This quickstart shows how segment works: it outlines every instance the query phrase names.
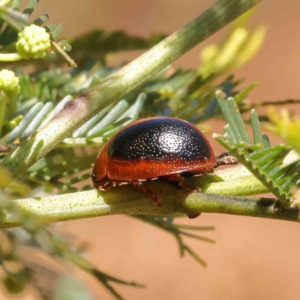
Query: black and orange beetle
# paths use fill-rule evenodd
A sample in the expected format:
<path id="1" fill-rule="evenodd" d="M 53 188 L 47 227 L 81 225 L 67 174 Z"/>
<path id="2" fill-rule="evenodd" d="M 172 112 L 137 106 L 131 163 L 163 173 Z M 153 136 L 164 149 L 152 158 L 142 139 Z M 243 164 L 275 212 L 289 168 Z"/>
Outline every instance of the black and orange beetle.
<path id="1" fill-rule="evenodd" d="M 191 175 L 211 173 L 216 166 L 227 164 L 236 164 L 237 160 L 233 157 L 225 153 L 215 158 L 213 150 L 208 140 L 204 135 L 197 127 L 186 121 L 180 119 L 168 117 L 154 117 L 139 120 L 125 127 L 108 140 L 108 141 L 101 150 L 95 163 L 92 175 L 93 183 L 96 189 L 105 190 L 115 186 L 129 184 L 143 191 L 152 198 L 154 203 L 158 203 L 159 199 L 156 194 L 149 189 L 143 182 L 150 179 L 162 178 L 172 181 L 177 181 L 180 187 L 190 190 L 200 190 L 187 184 L 184 182 L 184 175 Z"/>

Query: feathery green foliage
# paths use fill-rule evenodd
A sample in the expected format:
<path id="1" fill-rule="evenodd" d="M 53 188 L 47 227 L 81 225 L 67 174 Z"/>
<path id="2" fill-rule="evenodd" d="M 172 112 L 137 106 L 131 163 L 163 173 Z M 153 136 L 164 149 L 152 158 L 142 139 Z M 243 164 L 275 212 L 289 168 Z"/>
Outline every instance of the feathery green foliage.
<path id="1" fill-rule="evenodd" d="M 112 284 L 122 284 L 138 287 L 142 285 L 116 278 L 100 271 L 82 256 L 80 247 L 76 247 L 53 228 L 45 228 L 44 219 L 28 210 L 22 210 L 13 199 L 21 197 L 41 197 L 54 192 L 58 194 L 69 193 L 76 195 L 80 191 L 91 189 L 90 171 L 100 147 L 117 131 L 131 122 L 143 117 L 159 115 L 179 117 L 197 124 L 216 118 L 224 118 L 228 124 L 225 128 L 226 135 L 217 138 L 247 169 L 277 197 L 281 205 L 288 209 L 292 206 L 293 187 L 299 185 L 299 158 L 290 163 L 282 162 L 292 147 L 299 152 L 299 147 L 293 142 L 298 123 L 287 118 L 285 123 L 275 122 L 272 114 L 273 131 L 282 133 L 285 129 L 288 146 L 270 146 L 267 138 L 262 134 L 257 113 L 252 111 L 251 122 L 253 136 L 251 140 L 243 123 L 244 114 L 250 111 L 255 104 L 244 101 L 256 84 L 251 85 L 242 91 L 239 86 L 241 80 L 232 75 L 233 71 L 253 57 L 259 48 L 265 35 L 265 26 L 259 26 L 250 31 L 247 27 L 249 13 L 233 23 L 228 34 L 219 45 L 210 45 L 201 52 L 199 67 L 195 70 L 186 70 L 169 66 L 163 69 L 156 69 L 155 74 L 146 80 L 141 79 L 138 86 L 108 104 L 55 144 L 53 148 L 23 172 L 21 167 L 27 157 L 20 161 L 18 179 L 9 185 L 14 178 L 10 172 L 4 168 L 5 162 L 16 157 L 14 151 L 24 151 L 26 143 L 33 141 L 35 136 L 55 118 L 78 100 L 80 95 L 88 95 L 124 66 L 107 66 L 106 58 L 108 53 L 150 48 L 164 39 L 165 35 L 161 34 L 154 35 L 147 39 L 130 35 L 122 31 L 110 32 L 94 30 L 74 39 L 56 41 L 63 29 L 61 24 L 48 24 L 49 16 L 45 14 L 30 22 L 30 16 L 38 4 L 38 0 L 22 1 L 0 1 L 0 61 L 6 61 L 2 66 L 14 70 L 19 79 L 20 93 L 13 102 L 6 103 L 0 139 L 0 204 L 1 218 L 8 214 L 17 217 L 22 228 L 11 231 L 2 229 L 0 239 L 1 249 L 0 254 L 4 276 L 3 283 L 9 292 L 18 293 L 31 281 L 44 299 L 60 294 L 62 290 L 68 292 L 75 299 L 92 298 L 91 294 L 73 278 L 65 278 L 62 271 L 52 268 L 49 264 L 38 261 L 32 261 L 18 253 L 18 246 L 24 245 L 31 251 L 45 253 L 61 266 L 73 265 L 87 272 L 101 282 L 116 299 L 123 299 Z M 19 32 L 32 23 L 44 27 L 51 36 L 51 54 L 37 64 L 35 60 L 12 62 L 4 59 L 5 55 L 14 51 Z M 136 216 L 140 219 L 172 234 L 178 243 L 181 255 L 188 253 L 199 263 L 205 267 L 205 261 L 183 241 L 183 237 L 189 237 L 212 243 L 211 239 L 189 232 L 197 230 L 211 230 L 211 227 L 203 227 L 179 225 L 170 218 L 161 218 L 154 216 Z M 211 11 L 220 9 L 221 18 L 212 13 L 208 23 L 203 14 L 204 29 L 193 31 L 192 35 L 198 34 L 203 39 L 248 9 L 259 1 L 219 1 Z M 218 88 L 235 99 L 224 100 L 214 94 Z M 36 146 L 30 145 L 29 150 L 38 158 L 42 143 Z M 190 38 L 179 42 L 189 48 Z M 67 70 L 60 66 L 66 62 L 73 67 Z M 10 269 L 10 262 L 18 265 L 17 271 Z M 30 72 L 22 67 L 29 64 L 33 67 Z M 20 12 L 20 5 L 26 1 L 26 8 Z M 209 182 L 212 176 L 203 177 L 203 182 Z M 79 288 L 76 295 L 72 294 L 75 285 Z M 225 183 L 218 179 L 214 184 Z M 173 49 L 177 44 L 172 44 Z"/>
<path id="2" fill-rule="evenodd" d="M 251 113 L 251 124 L 253 135 L 253 142 L 251 140 L 241 116 L 239 112 L 234 98 L 230 98 L 226 99 L 224 94 L 217 92 L 218 103 L 228 124 L 225 126 L 225 135 L 217 137 L 218 141 L 240 161 L 259 180 L 278 198 L 280 205 L 288 208 L 293 205 L 292 196 L 292 189 L 295 185 L 299 190 L 300 186 L 300 158 L 288 164 L 283 164 L 283 161 L 287 154 L 291 151 L 291 147 L 283 145 L 271 146 L 268 137 L 261 133 L 260 124 L 257 114 L 253 109 Z"/>

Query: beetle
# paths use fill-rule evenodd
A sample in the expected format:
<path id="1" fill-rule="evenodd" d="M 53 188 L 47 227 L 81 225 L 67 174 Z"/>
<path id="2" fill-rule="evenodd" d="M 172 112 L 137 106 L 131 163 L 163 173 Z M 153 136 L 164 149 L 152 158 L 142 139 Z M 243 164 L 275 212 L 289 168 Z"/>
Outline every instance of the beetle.
<path id="1" fill-rule="evenodd" d="M 165 117 L 150 117 L 152 118 L 141 119 L 126 126 L 108 140 L 101 150 L 94 165 L 92 176 L 92 180 L 95 188 L 104 191 L 112 187 L 129 184 L 141 190 L 151 197 L 156 205 L 160 200 L 156 194 L 147 186 L 143 182 L 159 178 L 177 182 L 179 186 L 190 191 L 199 190 L 199 188 L 191 186 L 185 183 L 184 176 L 199 175 L 207 173 L 212 173 L 215 167 L 226 164 L 236 164 L 237 160 L 226 152 L 216 157 L 212 148 L 208 140 L 202 132 L 194 125 L 186 121 L 177 118 Z"/>

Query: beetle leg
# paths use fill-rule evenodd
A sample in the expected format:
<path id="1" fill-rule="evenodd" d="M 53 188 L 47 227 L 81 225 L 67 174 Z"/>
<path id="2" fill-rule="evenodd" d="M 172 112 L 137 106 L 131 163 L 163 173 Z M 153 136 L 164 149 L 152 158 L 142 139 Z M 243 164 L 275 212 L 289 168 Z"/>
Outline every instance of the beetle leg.
<path id="1" fill-rule="evenodd" d="M 177 181 L 178 185 L 184 189 L 188 191 L 196 191 L 200 192 L 202 190 L 198 187 L 197 187 L 187 184 L 182 176 L 178 174 L 174 174 L 166 176 L 165 177 L 166 179 L 172 181 Z M 188 218 L 193 219 L 198 217 L 202 213 L 197 213 L 190 211 L 192 212 L 187 212 L 187 214 Z"/>
<path id="2" fill-rule="evenodd" d="M 186 183 L 184 177 L 178 174 L 172 174 L 170 175 L 164 176 L 164 178 L 170 181 L 177 181 L 178 185 L 184 189 L 190 191 L 200 191 L 202 190 L 198 187 L 196 187 Z"/>
<path id="3" fill-rule="evenodd" d="M 94 186 L 95 188 L 100 190 L 105 191 L 112 187 L 111 181 L 107 180 L 103 180 L 100 182 L 94 182 Z"/>
<path id="4" fill-rule="evenodd" d="M 228 152 L 224 152 L 222 153 L 216 157 L 217 165 L 214 167 L 216 168 L 221 165 L 234 165 L 239 163 L 237 159 Z"/>
<path id="5" fill-rule="evenodd" d="M 134 180 L 129 182 L 129 184 L 130 184 L 137 189 L 141 190 L 142 191 L 148 196 L 151 198 L 154 204 L 158 204 L 160 201 L 160 200 L 156 193 L 153 192 L 148 186 L 144 185 L 143 186 L 143 182 L 136 180 Z"/>
<path id="6" fill-rule="evenodd" d="M 123 181 L 117 181 L 107 180 L 103 180 L 100 182 L 95 182 L 94 185 L 97 189 L 104 191 L 106 191 L 111 188 L 113 187 L 125 185 L 130 183 L 129 182 Z"/>
<path id="7" fill-rule="evenodd" d="M 6 153 L 12 150 L 11 148 L 5 145 L 0 145 L 0 153 Z"/>

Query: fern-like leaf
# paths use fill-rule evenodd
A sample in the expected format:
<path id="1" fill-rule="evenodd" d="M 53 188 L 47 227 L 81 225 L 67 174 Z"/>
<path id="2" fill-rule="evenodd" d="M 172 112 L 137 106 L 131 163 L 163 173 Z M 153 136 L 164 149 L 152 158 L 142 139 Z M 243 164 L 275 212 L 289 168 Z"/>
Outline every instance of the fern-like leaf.
<path id="1" fill-rule="evenodd" d="M 267 136 L 263 135 L 260 130 L 260 124 L 257 113 L 253 110 L 251 116 L 251 122 L 253 134 L 253 142 L 251 140 L 234 99 L 230 98 L 226 99 L 221 91 L 216 93 L 217 99 L 223 114 L 227 122 L 225 129 L 226 134 L 223 136 L 217 135 L 216 139 L 243 164 L 248 168 L 250 172 L 264 184 L 278 199 L 283 206 L 287 208 L 291 206 L 291 190 L 293 186 L 299 185 L 300 177 L 300 159 L 297 160 L 287 165 L 283 165 L 283 160 L 290 151 L 290 147 L 281 145 L 271 146 Z"/>

